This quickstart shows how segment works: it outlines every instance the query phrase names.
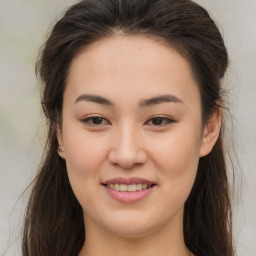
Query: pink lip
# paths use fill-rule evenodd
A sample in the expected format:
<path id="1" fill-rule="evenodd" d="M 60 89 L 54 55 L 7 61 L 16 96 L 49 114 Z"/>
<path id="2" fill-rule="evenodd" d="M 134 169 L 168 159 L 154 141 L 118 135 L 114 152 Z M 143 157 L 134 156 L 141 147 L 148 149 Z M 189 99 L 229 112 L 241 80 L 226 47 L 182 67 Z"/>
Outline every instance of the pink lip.
<path id="1" fill-rule="evenodd" d="M 103 186 L 110 196 L 119 201 L 125 203 L 130 203 L 135 202 L 144 198 L 150 194 L 153 190 L 156 187 L 154 186 L 147 189 L 142 190 L 134 192 L 125 192 L 117 191 L 108 187 L 109 186 Z"/>
<path id="2" fill-rule="evenodd" d="M 126 185 L 133 184 L 144 184 L 151 185 L 156 184 L 155 182 L 141 178 L 137 177 L 125 178 L 121 177 L 117 177 L 115 178 L 109 179 L 101 183 L 104 184 L 128 184 Z"/>
<path id="3" fill-rule="evenodd" d="M 113 198 L 121 202 L 126 203 L 130 203 L 135 202 L 142 199 L 146 197 L 152 192 L 153 192 L 156 186 L 153 186 L 147 189 L 142 190 L 133 192 L 125 192 L 117 191 L 106 186 L 106 184 L 128 184 L 126 185 L 133 184 L 142 184 L 155 185 L 157 184 L 153 182 L 148 180 L 137 177 L 127 178 L 118 177 L 116 178 L 110 179 L 103 182 L 102 184 L 107 193 Z"/>

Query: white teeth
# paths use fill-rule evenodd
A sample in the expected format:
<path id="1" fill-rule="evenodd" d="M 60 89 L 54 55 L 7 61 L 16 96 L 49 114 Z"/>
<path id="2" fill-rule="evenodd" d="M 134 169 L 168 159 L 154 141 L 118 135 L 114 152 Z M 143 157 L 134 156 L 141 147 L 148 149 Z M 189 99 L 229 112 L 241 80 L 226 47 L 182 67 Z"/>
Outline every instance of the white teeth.
<path id="1" fill-rule="evenodd" d="M 147 184 L 143 184 L 142 187 L 142 189 L 147 189 Z"/>
<path id="2" fill-rule="evenodd" d="M 132 192 L 139 191 L 145 189 L 146 189 L 151 186 L 147 184 L 128 184 L 130 185 L 124 184 L 107 184 L 108 187 L 117 191 L 128 192 L 126 191 Z"/>
<path id="3" fill-rule="evenodd" d="M 142 190 L 143 186 L 142 184 L 137 184 L 136 189 L 137 190 Z"/>
<path id="4" fill-rule="evenodd" d="M 135 192 L 137 187 L 136 184 L 131 184 L 133 185 L 128 185 L 128 191 L 134 192 L 134 190 Z"/>
<path id="5" fill-rule="evenodd" d="M 120 191 L 127 191 L 128 190 L 128 186 L 125 184 L 120 184 L 120 189 L 119 187 Z"/>

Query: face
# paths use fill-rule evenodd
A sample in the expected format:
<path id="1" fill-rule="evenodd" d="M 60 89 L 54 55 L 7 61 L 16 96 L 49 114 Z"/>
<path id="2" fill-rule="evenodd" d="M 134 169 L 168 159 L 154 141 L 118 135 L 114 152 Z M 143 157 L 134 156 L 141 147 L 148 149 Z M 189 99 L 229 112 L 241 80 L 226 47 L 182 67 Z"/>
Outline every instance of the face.
<path id="1" fill-rule="evenodd" d="M 193 77 L 188 62 L 174 49 L 155 40 L 140 36 L 118 36 L 103 39 L 92 44 L 81 52 L 72 62 L 64 94 L 63 105 L 62 127 L 58 133 L 59 146 L 65 151 L 59 154 L 65 159 L 70 183 L 75 194 L 83 209 L 86 231 L 96 229 L 126 237 L 144 236 L 159 231 L 164 227 L 173 228 L 178 225 L 182 225 L 183 212 L 184 204 L 192 188 L 196 175 L 199 158 L 209 152 L 206 142 L 201 120 L 200 96 L 198 86 Z"/>

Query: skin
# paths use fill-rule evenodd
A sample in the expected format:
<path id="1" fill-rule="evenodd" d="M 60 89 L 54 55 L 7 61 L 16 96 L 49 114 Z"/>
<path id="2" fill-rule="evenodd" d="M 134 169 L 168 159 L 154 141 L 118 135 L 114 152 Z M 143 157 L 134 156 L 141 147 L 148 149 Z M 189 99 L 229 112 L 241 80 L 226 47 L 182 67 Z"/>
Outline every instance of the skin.
<path id="1" fill-rule="evenodd" d="M 202 126 L 200 95 L 197 83 L 194 79 L 188 62 L 170 46 L 154 39 L 141 36 L 118 36 L 102 39 L 85 48 L 73 59 L 63 98 L 62 124 L 58 132 L 59 145 L 64 150 L 58 154 L 66 160 L 68 174 L 72 188 L 83 209 L 86 235 L 86 242 L 79 255 L 94 256 L 102 255 L 135 256 L 152 255 L 188 256 L 189 252 L 185 245 L 183 235 L 183 218 L 184 204 L 192 188 L 196 175 L 199 158 L 208 154 L 217 140 L 221 124 L 221 113 L 218 109 L 206 125 Z M 157 185 L 149 196 L 133 203 L 123 203 L 111 198 L 100 183 L 113 177 L 139 177 L 154 181 Z M 139 106 L 141 101 L 161 95 L 173 95 L 180 100 L 143 106 Z M 84 99 L 76 100 L 83 94 L 101 96 L 112 102 L 111 106 L 93 102 Z M 93 116 L 99 116 L 103 119 L 87 119 Z M 160 115 L 162 119 L 155 120 Z"/>

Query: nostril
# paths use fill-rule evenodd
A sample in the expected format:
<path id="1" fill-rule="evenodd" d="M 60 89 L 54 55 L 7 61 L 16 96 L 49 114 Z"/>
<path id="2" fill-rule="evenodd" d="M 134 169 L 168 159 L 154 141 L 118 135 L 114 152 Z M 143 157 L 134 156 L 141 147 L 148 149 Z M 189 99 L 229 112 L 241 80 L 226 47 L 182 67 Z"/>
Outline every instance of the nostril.
<path id="1" fill-rule="evenodd" d="M 114 166 L 121 167 L 127 170 L 132 168 L 135 166 L 146 164 L 145 163 L 147 159 L 147 156 L 145 152 L 139 148 L 133 147 L 129 145 L 121 145 L 123 146 L 117 149 L 113 149 L 109 152 L 108 159 Z"/>

